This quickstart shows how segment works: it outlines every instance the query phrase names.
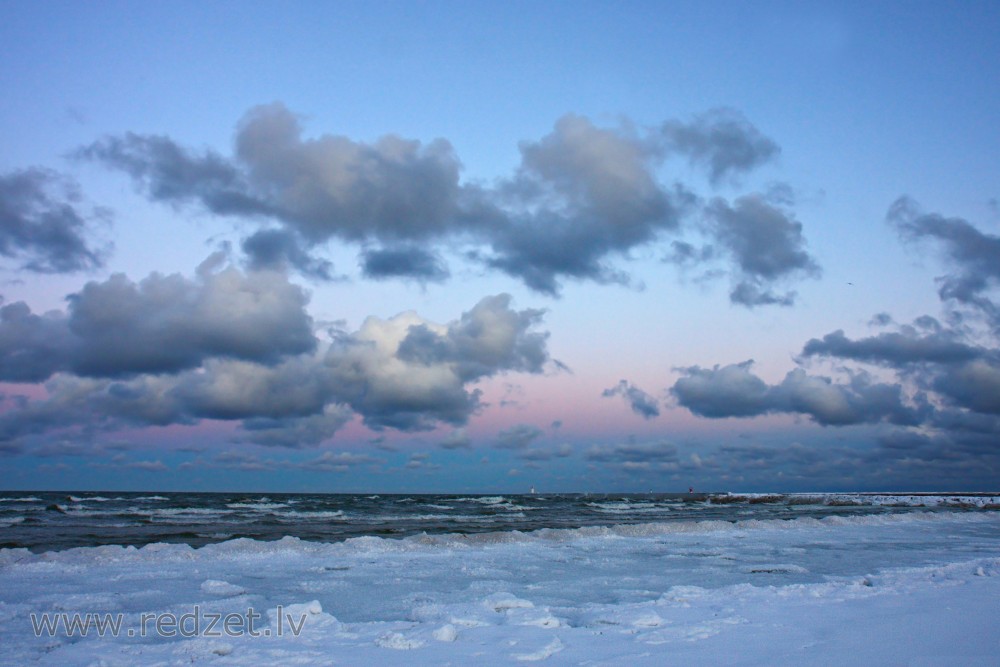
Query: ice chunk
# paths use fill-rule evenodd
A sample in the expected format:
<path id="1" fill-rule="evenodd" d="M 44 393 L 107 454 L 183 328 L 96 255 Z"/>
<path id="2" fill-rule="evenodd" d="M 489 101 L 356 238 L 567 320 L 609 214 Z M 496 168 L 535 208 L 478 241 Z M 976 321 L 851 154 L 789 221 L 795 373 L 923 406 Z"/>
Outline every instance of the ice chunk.
<path id="1" fill-rule="evenodd" d="M 200 589 L 203 593 L 224 597 L 231 597 L 241 595 L 247 591 L 242 587 L 225 581 L 219 580 L 208 579 L 201 584 Z"/>
<path id="2" fill-rule="evenodd" d="M 547 645 L 541 649 L 532 653 L 518 654 L 512 655 L 516 660 L 523 661 L 539 661 L 547 659 L 554 654 L 563 650 L 564 646 L 558 636 Z"/>
<path id="3" fill-rule="evenodd" d="M 452 642 L 456 640 L 458 636 L 458 633 L 454 625 L 449 624 L 445 624 L 432 633 L 433 638 L 439 641 L 446 642 Z"/>
<path id="4" fill-rule="evenodd" d="M 380 647 L 398 650 L 410 650 L 422 647 L 424 642 L 418 639 L 408 638 L 400 633 L 394 632 L 388 632 L 378 637 L 374 642 Z"/>
<path id="5" fill-rule="evenodd" d="M 504 612 L 511 609 L 526 608 L 533 608 L 534 604 L 530 601 L 518 598 L 510 593 L 502 592 L 490 596 L 483 602 L 487 607 L 492 609 L 497 612 Z"/>

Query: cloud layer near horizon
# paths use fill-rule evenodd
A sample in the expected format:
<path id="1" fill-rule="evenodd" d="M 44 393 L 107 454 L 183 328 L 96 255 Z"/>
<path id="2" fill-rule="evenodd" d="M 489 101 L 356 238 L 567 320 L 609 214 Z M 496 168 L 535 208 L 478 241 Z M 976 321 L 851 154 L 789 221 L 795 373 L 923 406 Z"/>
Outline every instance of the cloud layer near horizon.
<path id="1" fill-rule="evenodd" d="M 916 458 L 937 458 L 949 452 L 995 453 L 1000 429 L 1000 312 L 996 301 L 1000 280 L 1000 237 L 982 232 L 964 219 L 923 212 L 913 200 L 903 196 L 890 207 L 886 220 L 906 242 L 929 242 L 940 250 L 949 271 L 937 279 L 944 316 L 943 321 L 926 314 L 907 324 L 897 325 L 887 313 L 876 314 L 871 326 L 894 329 L 852 339 L 841 329 L 806 341 L 798 358 L 801 365 L 828 360 L 845 380 L 807 373 L 803 368 L 792 369 L 780 383 L 771 386 L 752 372 L 752 361 L 703 369 L 698 366 L 679 369 L 682 375 L 669 390 L 679 405 L 705 418 L 752 417 L 768 414 L 801 415 L 827 427 L 882 423 L 893 425 L 879 439 L 884 451 Z M 886 383 L 875 378 L 892 378 Z"/>
<path id="2" fill-rule="evenodd" d="M 0 417 L 0 441 L 7 450 L 18 449 L 31 436 L 73 428 L 86 432 L 111 431 L 129 426 L 191 424 L 203 419 L 239 421 L 243 440 L 269 445 L 299 447 L 320 444 L 356 414 L 372 429 L 425 430 L 443 423 L 461 426 L 480 408 L 480 391 L 472 387 L 477 381 L 504 372 L 540 373 L 549 360 L 546 333 L 535 330 L 544 313 L 537 310 L 512 310 L 508 294 L 486 297 L 448 325 L 432 323 L 409 311 L 387 319 L 369 317 L 356 332 L 332 330 L 328 341 L 316 337 L 312 318 L 306 313 L 307 294 L 278 271 L 247 271 L 219 266 L 219 256 L 202 265 L 194 278 L 153 274 L 137 283 L 118 273 L 103 282 L 92 282 L 68 298 L 68 311 L 36 315 L 21 301 L 0 308 L 0 381 L 45 383 L 46 397 L 32 400 L 18 396 Z"/>

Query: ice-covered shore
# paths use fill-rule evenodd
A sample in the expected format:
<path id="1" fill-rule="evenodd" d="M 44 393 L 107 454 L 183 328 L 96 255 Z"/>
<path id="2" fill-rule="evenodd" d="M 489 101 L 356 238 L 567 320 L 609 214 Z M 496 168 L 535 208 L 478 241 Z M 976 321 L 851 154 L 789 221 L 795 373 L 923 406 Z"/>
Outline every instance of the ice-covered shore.
<path id="1" fill-rule="evenodd" d="M 102 665 L 151 664 L 513 664 L 546 660 L 549 664 L 748 665 L 835 665 L 850 664 L 995 665 L 1000 648 L 1000 514 L 993 512 L 939 512 L 771 521 L 656 523 L 608 528 L 415 537 L 399 540 L 363 537 L 329 545 L 289 538 L 273 542 L 234 540 L 196 549 L 183 545 L 154 544 L 139 549 L 103 546 L 35 554 L 23 549 L 0 550 L 0 660 L 3 664 Z M 63 631 L 36 637 L 30 620 L 74 613 L 123 614 L 119 637 L 67 637 Z M 198 636 L 136 636 L 143 614 L 179 617 L 197 610 L 202 620 Z M 246 616 L 248 609 L 260 614 L 256 638 L 244 632 L 214 637 L 204 631 L 209 614 Z M 302 626 L 297 636 L 288 630 L 288 621 Z"/>

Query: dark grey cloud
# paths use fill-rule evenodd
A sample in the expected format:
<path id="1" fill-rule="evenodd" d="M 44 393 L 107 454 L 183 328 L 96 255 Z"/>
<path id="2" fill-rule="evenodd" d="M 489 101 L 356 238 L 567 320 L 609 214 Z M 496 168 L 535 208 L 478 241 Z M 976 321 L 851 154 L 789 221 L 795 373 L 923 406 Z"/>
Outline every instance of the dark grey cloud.
<path id="1" fill-rule="evenodd" d="M 331 262 L 314 256 L 305 249 L 302 242 L 293 231 L 282 229 L 265 229 L 257 232 L 242 241 L 241 246 L 249 261 L 249 268 L 256 271 L 267 270 L 283 271 L 291 268 L 306 276 L 321 280 L 328 281 L 333 279 Z"/>
<path id="2" fill-rule="evenodd" d="M 389 135 L 370 145 L 340 136 L 324 135 L 316 139 L 303 139 L 299 119 L 279 103 L 252 108 L 241 121 L 236 135 L 234 160 L 209 151 L 196 155 L 166 137 L 131 135 L 108 137 L 79 150 L 79 155 L 128 173 L 153 200 L 174 204 L 198 203 L 213 213 L 224 215 L 260 215 L 278 219 L 313 243 L 335 238 L 354 241 L 375 239 L 389 241 L 426 238 L 440 235 L 451 223 L 459 196 L 459 163 L 447 141 L 437 140 L 427 145 Z"/>
<path id="3" fill-rule="evenodd" d="M 708 261 L 714 259 L 716 255 L 716 251 L 714 247 L 710 245 L 703 246 L 698 248 L 690 243 L 683 241 L 673 241 L 671 244 L 671 252 L 666 256 L 665 261 L 680 265 L 697 265 Z"/>
<path id="4" fill-rule="evenodd" d="M 674 121 L 665 123 L 662 127 L 667 149 L 688 157 L 692 163 L 707 167 L 711 183 L 717 184 L 726 179 L 731 179 L 770 161 L 780 153 L 780 149 L 776 143 L 764 135 L 740 113 L 733 109 L 716 109 L 699 116 L 689 123 Z"/>
<path id="5" fill-rule="evenodd" d="M 936 378 L 933 384 L 934 388 L 960 406 L 976 412 L 1000 416 L 1000 363 L 995 360 L 978 359 L 969 362 L 947 368 Z"/>
<path id="6" fill-rule="evenodd" d="M 263 459 L 254 453 L 238 450 L 227 450 L 213 457 L 208 467 L 220 467 L 251 471 L 262 471 L 284 469 L 295 469 L 310 472 L 345 472 L 356 466 L 368 464 L 375 465 L 385 464 L 385 460 L 354 452 L 342 451 L 337 452 L 326 451 L 314 458 L 299 462 L 276 459 Z"/>
<path id="7" fill-rule="evenodd" d="M 303 139 L 300 120 L 282 105 L 276 103 L 254 108 L 242 120 L 236 138 L 236 157 L 255 193 L 267 193 L 267 200 L 277 215 L 309 239 L 324 240 L 333 237 L 357 241 L 373 239 L 388 241 L 419 239 L 439 236 L 452 225 L 461 193 L 459 182 L 460 163 L 450 144 L 441 138 L 426 144 L 392 135 L 384 136 L 373 144 L 357 142 L 342 136 L 324 135 L 316 139 Z"/>
<path id="8" fill-rule="evenodd" d="M 195 333 L 187 332 L 174 343 L 187 353 L 174 351 L 158 356 L 140 342 L 118 341 L 128 354 L 111 364 L 101 343 L 85 338 L 76 338 L 65 361 L 38 370 L 33 359 L 10 359 L 21 352 L 16 348 L 0 355 L 5 373 L 35 380 L 50 375 L 45 399 L 18 401 L 0 416 L 0 442 L 13 443 L 69 427 L 90 432 L 112 431 L 126 426 L 192 424 L 204 419 L 240 422 L 239 440 L 274 446 L 309 446 L 327 440 L 356 414 L 372 429 L 425 430 L 446 423 L 461 427 L 480 407 L 480 391 L 471 386 L 479 380 L 506 372 L 540 373 L 548 362 L 547 333 L 535 331 L 541 311 L 511 309 L 509 295 L 488 296 L 448 325 L 434 324 L 409 311 L 386 320 L 370 316 L 356 333 L 337 332 L 330 345 L 320 346 L 310 330 L 307 344 L 295 333 L 271 330 L 262 309 L 289 327 L 302 308 L 301 293 L 275 274 L 245 274 L 231 269 L 199 276 L 199 285 L 174 276 L 165 287 L 158 278 L 125 285 L 132 296 L 160 303 L 150 295 L 186 295 L 183 306 L 173 299 L 164 300 L 159 319 L 139 306 L 135 309 L 149 318 L 134 333 L 163 343 L 172 326 L 171 312 L 187 313 Z M 50 347 L 64 350 L 58 335 L 79 334 L 73 327 L 73 315 L 56 320 L 55 334 L 48 330 L 49 320 L 28 314 L 25 306 L 8 307 L 1 314 L 0 342 L 6 343 L 18 331 L 41 331 L 54 340 Z M 193 316 L 204 299 L 215 314 L 250 337 L 196 336 L 199 327 L 214 333 L 213 319 Z M 255 345 L 260 335 L 270 342 L 266 350 Z"/>
<path id="9" fill-rule="evenodd" d="M 939 294 L 943 300 L 952 300 L 981 307 L 999 323 L 1000 318 L 995 304 L 988 298 L 987 291 L 1000 283 L 1000 236 L 983 233 L 963 218 L 950 218 L 934 213 L 924 213 L 914 201 L 907 197 L 900 197 L 889 209 L 887 219 L 905 239 L 916 240 L 930 239 L 938 242 L 954 271 L 939 279 Z"/>
<path id="10" fill-rule="evenodd" d="M 682 215 L 693 204 L 695 197 L 679 186 L 664 187 L 656 180 L 655 169 L 664 157 L 655 137 L 637 135 L 626 128 L 610 129 L 597 127 L 584 117 L 569 115 L 559 118 L 552 132 L 538 141 L 521 143 L 521 163 L 514 178 L 504 183 L 492 197 L 491 254 L 486 263 L 520 279 L 537 291 L 556 294 L 560 278 L 590 279 L 604 282 L 624 280 L 608 263 L 607 259 L 654 240 L 663 232 L 677 229 Z"/>
<path id="11" fill-rule="evenodd" d="M 697 366 L 680 369 L 685 375 L 677 380 L 670 391 L 680 404 L 699 416 L 711 418 L 756 416 L 767 412 L 769 386 L 761 379 L 750 371 L 753 361 L 747 361 L 743 363 L 705 369 Z"/>
<path id="12" fill-rule="evenodd" d="M 730 295 L 733 302 L 748 306 L 776 304 L 789 306 L 794 300 L 794 293 L 776 294 L 769 287 L 774 283 L 795 277 L 818 276 L 820 272 L 818 265 L 807 251 L 801 225 L 789 212 L 770 203 L 757 194 L 737 198 L 732 205 L 724 200 L 715 198 L 705 209 L 710 229 L 718 244 L 730 254 L 737 268 L 737 283 Z"/>
<path id="13" fill-rule="evenodd" d="M 990 435 L 1000 427 L 1000 399 L 1000 348 L 996 337 L 1000 321 L 1000 311 L 994 301 L 996 287 L 1000 284 L 1000 237 L 982 232 L 964 219 L 923 212 L 911 198 L 901 196 L 890 208 L 886 218 L 906 241 L 933 241 L 941 251 L 950 272 L 938 278 L 939 294 L 946 308 L 947 324 L 927 315 L 917 318 L 912 325 L 900 326 L 898 331 L 852 340 L 840 330 L 806 342 L 802 356 L 821 356 L 883 366 L 912 379 L 934 407 L 925 410 L 927 427 L 936 429 L 936 436 L 955 443 L 979 446 L 982 433 Z M 892 324 L 892 318 L 882 313 L 876 323 L 884 327 Z"/>
<path id="14" fill-rule="evenodd" d="M 398 347 L 397 357 L 407 363 L 432 367 L 441 363 L 450 364 L 457 376 L 466 382 L 488 376 L 499 370 L 540 373 L 548 359 L 546 343 L 549 334 L 530 330 L 542 319 L 544 311 L 531 309 L 516 312 L 510 308 L 511 299 L 510 295 L 503 294 L 485 298 L 440 333 L 425 324 L 411 323 Z"/>
<path id="15" fill-rule="evenodd" d="M 543 435 L 543 431 L 534 425 L 524 424 L 519 424 L 500 431 L 497 435 L 494 446 L 501 449 L 522 450 L 526 449 L 531 443 Z"/>
<path id="16" fill-rule="evenodd" d="M 901 332 L 889 332 L 854 340 L 848 338 L 841 329 L 826 335 L 821 339 L 811 339 L 803 346 L 802 356 L 825 356 L 897 367 L 921 363 L 952 364 L 971 361 L 992 354 L 988 349 L 967 344 L 957 339 L 953 332 L 940 331 L 924 335 L 913 327 L 905 327 Z"/>
<path id="17" fill-rule="evenodd" d="M 646 419 L 650 419 L 659 416 L 660 412 L 658 400 L 638 387 L 623 379 L 617 385 L 602 392 L 602 397 L 612 397 L 618 395 L 622 396 L 629 405 L 632 411 Z"/>
<path id="18" fill-rule="evenodd" d="M 77 343 L 67 324 L 66 316 L 58 311 L 40 315 L 32 313 L 29 307 L 21 301 L 0 307 L 0 379 L 9 382 L 42 382 L 56 372 L 70 367 Z"/>
<path id="19" fill-rule="evenodd" d="M 517 453 L 517 457 L 522 460 L 535 462 L 548 461 L 558 458 L 566 458 L 573 454 L 573 447 L 566 442 L 555 447 L 549 447 L 539 446 L 527 448 L 520 448 Z"/>
<path id="20" fill-rule="evenodd" d="M 469 449 L 471 446 L 471 439 L 464 428 L 460 428 L 454 430 L 443 439 L 439 444 L 440 447 L 446 449 Z"/>
<path id="21" fill-rule="evenodd" d="M 68 296 L 68 312 L 34 315 L 24 303 L 11 304 L 0 310 L 0 379 L 8 381 L 42 381 L 57 372 L 70 372 L 82 376 L 114 378 L 147 373 L 171 373 L 198 367 L 212 356 L 275 363 L 285 356 L 302 354 L 315 348 L 311 317 L 305 311 L 307 295 L 276 271 L 243 273 L 233 268 L 217 272 L 204 270 L 193 280 L 177 274 L 166 276 L 155 273 L 137 283 L 118 273 L 103 282 L 90 282 L 79 292 Z"/>
<path id="22" fill-rule="evenodd" d="M 244 420 L 241 425 L 242 435 L 236 440 L 271 447 L 300 448 L 316 446 L 331 439 L 339 429 L 349 422 L 352 416 L 351 411 L 342 406 L 328 405 L 319 413 L 306 416 L 277 419 L 273 418 L 255 417 Z M 360 462 L 371 462 L 367 460 L 355 461 L 342 461 L 336 462 L 327 462 L 331 465 L 347 465 Z M 315 469 L 326 469 L 327 466 L 319 466 Z"/>
<path id="23" fill-rule="evenodd" d="M 819 424 L 833 426 L 874 425 L 866 431 L 870 444 L 824 446 L 821 459 L 813 449 L 799 447 L 794 456 L 780 447 L 719 448 L 725 462 L 710 454 L 702 459 L 707 467 L 742 471 L 738 479 L 773 479 L 776 470 L 787 480 L 836 479 L 877 488 L 912 484 L 913 479 L 931 487 L 991 488 L 995 485 L 1000 437 L 1000 312 L 995 301 L 1000 278 L 1000 237 L 983 232 L 964 219 L 923 212 L 910 198 L 902 197 L 891 206 L 887 218 L 904 240 L 933 243 L 945 260 L 948 271 L 937 280 L 944 316 L 940 319 L 926 314 L 900 325 L 887 312 L 875 315 L 869 325 L 893 329 L 852 339 L 842 329 L 805 342 L 799 361 L 831 360 L 848 379 L 840 382 L 795 368 L 777 385 L 770 385 L 752 373 L 750 363 L 710 368 L 688 367 L 671 390 L 678 403 L 698 415 L 714 418 L 784 413 L 806 416 Z M 769 271 L 757 268 L 759 276 Z M 754 469 L 768 477 L 755 476 Z"/>
<path id="24" fill-rule="evenodd" d="M 677 447 L 667 442 L 641 442 L 630 441 L 608 446 L 593 446 L 584 452 L 585 460 L 603 467 L 614 468 L 624 474 L 631 475 L 653 472 L 676 472 L 693 467 L 690 463 L 680 461 Z"/>
<path id="25" fill-rule="evenodd" d="M 252 108 L 238 126 L 233 156 L 187 150 L 167 137 L 132 135 L 105 138 L 77 151 L 79 156 L 127 173 L 149 198 L 176 206 L 195 205 L 213 213 L 280 223 L 287 234 L 264 230 L 243 243 L 253 267 L 288 265 L 322 279 L 330 268 L 315 259 L 315 249 L 332 239 L 360 244 L 363 275 L 377 279 L 394 277 L 433 281 L 449 276 L 439 251 L 464 247 L 466 257 L 514 277 L 537 291 L 556 296 L 566 280 L 629 283 L 630 277 L 615 264 L 639 248 L 679 231 L 682 220 L 698 208 L 698 199 L 684 184 L 662 184 L 657 170 L 672 155 L 681 155 L 708 167 L 713 182 L 741 174 L 773 158 L 778 147 L 734 111 L 715 111 L 688 123 L 668 123 L 653 129 L 638 129 L 625 121 L 616 127 L 600 127 L 582 116 L 566 115 L 542 139 L 520 143 L 521 160 L 513 175 L 489 185 L 460 181 L 461 165 L 450 144 L 442 139 L 426 143 L 388 135 L 371 144 L 333 135 L 304 138 L 300 119 L 279 103 Z M 745 305 L 791 302 L 791 296 L 771 293 L 771 282 L 814 273 L 816 266 L 805 252 L 799 222 L 774 207 L 749 197 L 732 207 L 720 201 L 709 207 L 719 244 L 736 259 L 740 282 L 734 298 Z M 703 258 L 686 252 L 686 262 L 716 256 L 709 246 Z"/>
<path id="26" fill-rule="evenodd" d="M 50 170 L 36 168 L 0 174 L 0 255 L 21 261 L 24 269 L 40 273 L 63 273 L 94 269 L 103 265 L 108 248 L 95 248 L 90 239 L 95 221 L 109 219 L 110 213 L 100 209 L 85 211 L 77 185 L 73 181 Z"/>
<path id="27" fill-rule="evenodd" d="M 286 420 L 320 414 L 330 401 L 334 387 L 322 371 L 319 358 L 314 355 L 301 355 L 272 366 L 247 361 L 211 359 L 195 372 L 184 373 L 173 380 L 166 398 L 176 402 L 179 410 L 194 417 L 222 420 Z"/>
<path id="28" fill-rule="evenodd" d="M 362 274 L 366 277 L 372 279 L 399 278 L 410 278 L 425 282 L 441 282 L 448 278 L 450 274 L 442 259 L 434 253 L 413 245 L 364 250 L 361 255 Z"/>
<path id="29" fill-rule="evenodd" d="M 175 206 L 186 204 L 200 204 L 210 211 L 219 215 L 269 216 L 276 214 L 268 203 L 255 197 L 241 170 L 224 157 L 212 151 L 195 152 L 185 149 L 168 137 L 127 133 L 121 137 L 109 136 L 80 149 L 74 154 L 79 158 L 100 162 L 109 167 L 125 172 L 149 198 Z"/>
<path id="30" fill-rule="evenodd" d="M 370 316 L 356 333 L 341 333 L 326 350 L 291 358 L 272 366 L 231 360 L 210 362 L 198 373 L 189 373 L 178 380 L 170 395 L 183 403 L 185 413 L 201 418 L 256 420 L 246 429 L 259 434 L 264 424 L 271 430 L 284 423 L 294 426 L 334 405 L 347 407 L 373 429 L 392 428 L 408 431 L 432 429 L 442 422 L 460 426 L 480 408 L 480 391 L 467 385 L 503 372 L 540 373 L 549 357 L 546 348 L 547 334 L 533 331 L 541 316 L 539 311 L 511 309 L 509 295 L 486 297 L 448 326 L 430 323 L 410 311 L 385 320 Z M 340 417 L 338 412 L 319 424 L 333 425 Z"/>
<path id="31" fill-rule="evenodd" d="M 828 377 L 808 375 L 803 369 L 793 369 L 778 385 L 769 385 L 751 372 L 752 360 L 743 363 L 706 369 L 697 366 L 683 369 L 684 376 L 677 380 L 670 390 L 680 405 L 700 416 L 712 418 L 757 416 L 772 413 L 786 413 L 806 416 L 822 425 L 847 425 L 885 421 L 896 424 L 911 425 L 919 422 L 918 408 L 906 405 L 901 386 L 874 382 L 867 373 L 856 373 L 847 384 L 837 383 Z"/>

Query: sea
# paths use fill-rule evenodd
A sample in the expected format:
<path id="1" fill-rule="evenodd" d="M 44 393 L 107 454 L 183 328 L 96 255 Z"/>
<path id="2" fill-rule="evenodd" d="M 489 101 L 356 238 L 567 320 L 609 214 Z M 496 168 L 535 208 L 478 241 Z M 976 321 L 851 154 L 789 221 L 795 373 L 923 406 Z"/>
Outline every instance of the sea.
<path id="1" fill-rule="evenodd" d="M 144 492 L 21 492 L 0 494 L 0 548 L 26 548 L 34 552 L 106 545 L 141 546 L 156 543 L 182 543 L 195 547 L 240 538 L 269 541 L 289 537 L 315 542 L 337 542 L 358 537 L 403 538 L 416 535 L 463 535 L 662 523 L 674 525 L 710 521 L 780 520 L 1000 508 L 1000 496 L 989 494 L 886 494 L 882 493 L 770 494 L 701 493 L 449 495 Z"/>

